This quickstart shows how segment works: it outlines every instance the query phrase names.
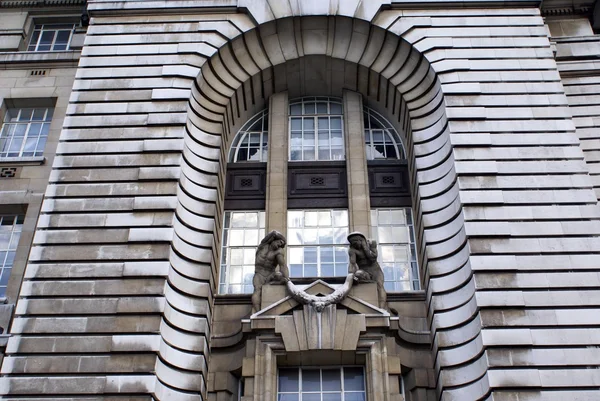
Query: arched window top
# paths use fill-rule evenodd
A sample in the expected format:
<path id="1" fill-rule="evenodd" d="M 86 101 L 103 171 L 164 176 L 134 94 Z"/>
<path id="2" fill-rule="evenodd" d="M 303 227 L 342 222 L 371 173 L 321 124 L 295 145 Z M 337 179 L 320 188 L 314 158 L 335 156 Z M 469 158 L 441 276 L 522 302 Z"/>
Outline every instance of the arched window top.
<path id="1" fill-rule="evenodd" d="M 397 132 L 389 122 L 381 115 L 368 107 L 364 107 L 364 129 L 366 153 L 367 160 L 406 159 L 405 152 Z"/>
<path id="2" fill-rule="evenodd" d="M 290 103 L 290 116 L 325 115 L 337 115 L 341 116 L 343 112 L 342 105 L 342 101 L 340 98 L 326 97 L 303 97 L 303 98 L 292 100 Z"/>
<path id="3" fill-rule="evenodd" d="M 343 117 L 342 101 L 338 98 L 318 97 L 305 97 L 291 102 L 289 107 L 290 123 L 290 148 L 289 161 L 321 161 L 344 160 Z"/>
<path id="4" fill-rule="evenodd" d="M 238 132 L 231 147 L 229 155 L 229 162 L 267 162 L 268 148 L 268 108 L 251 117 Z"/>

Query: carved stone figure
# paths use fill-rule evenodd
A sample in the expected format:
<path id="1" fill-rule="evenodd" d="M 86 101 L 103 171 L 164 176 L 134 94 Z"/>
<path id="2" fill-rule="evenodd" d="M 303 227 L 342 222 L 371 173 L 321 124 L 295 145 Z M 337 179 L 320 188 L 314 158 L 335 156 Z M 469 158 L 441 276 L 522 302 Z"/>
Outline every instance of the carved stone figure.
<path id="1" fill-rule="evenodd" d="M 254 289 L 252 297 L 253 312 L 260 311 L 263 284 L 274 283 L 282 284 L 289 281 L 289 272 L 285 256 L 285 251 L 286 239 L 282 234 L 276 231 L 271 231 L 263 239 L 256 250 L 255 259 L 255 274 L 253 278 L 253 283 Z M 276 270 L 279 266 L 279 271 Z"/>
<path id="2" fill-rule="evenodd" d="M 378 255 L 377 248 L 377 242 L 374 240 L 369 241 L 361 232 L 354 232 L 349 234 L 347 238 L 350 244 L 348 252 L 349 256 L 349 273 L 354 274 L 354 280 L 358 282 L 374 282 L 377 284 L 379 307 L 387 310 L 386 292 L 384 286 L 384 274 L 377 260 Z"/>

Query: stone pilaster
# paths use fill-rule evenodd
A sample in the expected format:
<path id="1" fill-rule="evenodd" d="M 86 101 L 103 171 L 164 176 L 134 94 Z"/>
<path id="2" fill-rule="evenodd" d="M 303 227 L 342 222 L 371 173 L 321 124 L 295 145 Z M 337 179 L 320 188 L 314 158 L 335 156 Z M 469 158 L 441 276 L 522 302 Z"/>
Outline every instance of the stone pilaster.
<path id="1" fill-rule="evenodd" d="M 269 101 L 269 129 L 268 133 L 269 137 L 268 142 L 269 152 L 267 168 L 266 221 L 267 232 L 272 230 L 276 230 L 282 233 L 286 233 L 287 229 L 286 211 L 287 207 L 287 174 L 288 152 L 288 96 L 287 92 L 283 92 L 272 95 Z"/>
<path id="2" fill-rule="evenodd" d="M 363 128 L 363 111 L 362 97 L 359 93 L 351 91 L 344 91 L 343 99 L 344 113 L 346 158 L 349 204 L 349 227 L 350 231 L 359 231 L 368 236 L 370 232 L 370 212 L 369 189 Z"/>

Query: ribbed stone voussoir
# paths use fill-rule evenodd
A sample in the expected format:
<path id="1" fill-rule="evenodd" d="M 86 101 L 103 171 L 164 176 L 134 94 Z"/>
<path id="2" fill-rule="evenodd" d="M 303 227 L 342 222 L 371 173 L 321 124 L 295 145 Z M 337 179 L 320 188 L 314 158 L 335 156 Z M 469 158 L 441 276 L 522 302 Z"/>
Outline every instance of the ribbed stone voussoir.
<path id="1" fill-rule="evenodd" d="M 206 282 L 201 282 L 184 276 L 178 273 L 175 269 L 171 269 L 169 273 L 169 281 L 173 287 L 186 294 L 197 297 L 207 298 L 212 295 L 210 287 L 210 283 Z"/>
<path id="2" fill-rule="evenodd" d="M 163 321 L 161 325 L 161 334 L 166 341 L 171 344 L 177 344 L 180 349 L 187 351 L 199 353 L 205 355 L 209 354 L 207 338 L 200 334 L 192 334 L 178 330 Z"/>
<path id="3" fill-rule="evenodd" d="M 190 371 L 196 371 L 205 374 L 207 373 L 207 365 L 205 356 L 199 353 L 193 353 L 184 351 L 174 348 L 165 342 L 161 342 L 159 350 L 162 359 L 167 363 L 178 368 Z"/>
<path id="4" fill-rule="evenodd" d="M 192 373 L 175 368 L 157 359 L 156 371 L 157 375 L 168 384 L 164 384 L 157 379 L 153 394 L 159 399 L 164 400 L 171 399 L 181 401 L 203 401 L 199 393 L 205 390 L 204 378 L 202 374 L 198 373 Z M 194 393 L 186 391 L 188 388 L 193 389 Z"/>
<path id="5" fill-rule="evenodd" d="M 210 306 L 207 299 L 196 298 L 192 298 L 175 291 L 170 285 L 168 285 L 165 292 L 165 296 L 169 305 L 182 312 L 199 317 L 205 317 L 210 320 L 211 314 Z"/>

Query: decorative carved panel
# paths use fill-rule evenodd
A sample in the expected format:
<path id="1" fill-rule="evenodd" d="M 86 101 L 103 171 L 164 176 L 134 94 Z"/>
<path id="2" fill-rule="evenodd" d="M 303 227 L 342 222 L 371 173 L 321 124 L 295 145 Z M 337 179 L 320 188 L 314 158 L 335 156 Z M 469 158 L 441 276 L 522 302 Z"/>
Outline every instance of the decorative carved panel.
<path id="1" fill-rule="evenodd" d="M 225 208 L 229 210 L 239 210 L 246 209 L 248 210 L 265 208 L 266 187 L 266 163 L 230 163 L 227 167 L 227 172 L 225 198 Z"/>
<path id="2" fill-rule="evenodd" d="M 348 207 L 347 191 L 346 166 L 345 160 L 338 162 L 294 162 L 288 164 L 288 208 L 333 207 Z"/>
<path id="3" fill-rule="evenodd" d="M 410 184 L 408 174 L 408 167 L 405 161 L 385 160 L 380 161 L 368 161 L 368 170 L 371 207 L 399 207 L 411 205 L 410 188 Z"/>

